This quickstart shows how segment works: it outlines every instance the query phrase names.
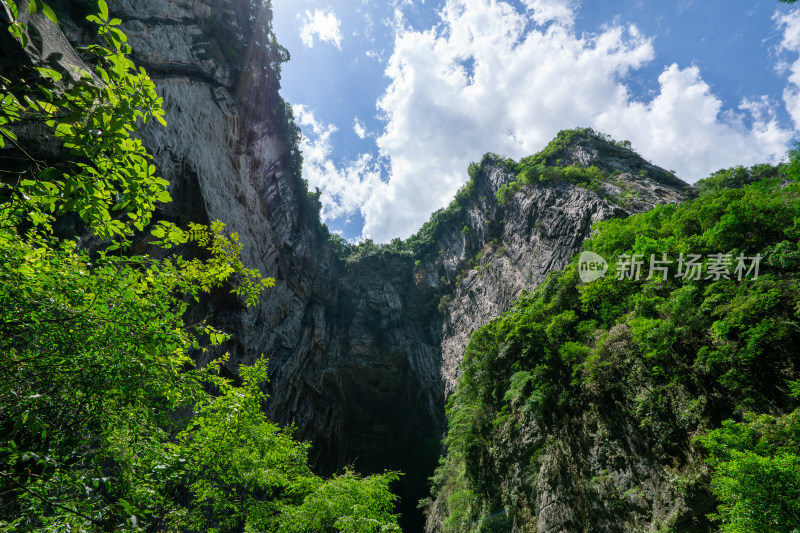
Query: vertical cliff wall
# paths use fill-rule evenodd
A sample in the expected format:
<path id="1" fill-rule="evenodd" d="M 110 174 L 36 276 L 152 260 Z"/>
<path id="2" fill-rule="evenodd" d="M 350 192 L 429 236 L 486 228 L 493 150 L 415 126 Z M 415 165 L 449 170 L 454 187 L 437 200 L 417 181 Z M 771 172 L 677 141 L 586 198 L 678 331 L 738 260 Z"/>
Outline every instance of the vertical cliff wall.
<path id="1" fill-rule="evenodd" d="M 244 264 L 278 280 L 257 306 L 247 309 L 234 297 L 219 292 L 193 310 L 234 335 L 224 349 L 232 354 L 228 369 L 235 376 L 237 366 L 265 354 L 271 360 L 270 416 L 278 422 L 297 424 L 297 437 L 314 441 L 312 457 L 321 472 L 331 472 L 353 463 L 362 472 L 398 469 L 407 473 L 400 487 L 409 532 L 422 528 L 413 518 L 417 499 L 424 497 L 445 427 L 443 404 L 454 384 L 461 355 L 471 332 L 506 310 L 522 292 L 536 287 L 551 270 L 563 267 L 589 233 L 592 222 L 645 210 L 657 203 L 681 201 L 688 186 L 623 147 L 577 135 L 559 154 L 559 165 L 598 166 L 612 177 L 592 188 L 558 181 L 522 187 L 501 203 L 496 192 L 516 179 L 514 170 L 497 158 L 484 158 L 458 218 L 439 227 L 427 251 L 419 255 L 384 250 L 344 261 L 333 253 L 298 172 L 294 129 L 278 91 L 278 67 L 282 52 L 269 38 L 269 12 L 246 0 L 118 0 L 109 4 L 113 15 L 122 19 L 136 62 L 148 70 L 165 102 L 168 128 L 148 124 L 140 133 L 162 176 L 170 181 L 174 200 L 159 215 L 179 222 L 221 220 L 242 238 Z M 83 3 L 59 1 L 68 40 L 75 44 L 91 38 L 76 17 Z M 9 55 L 6 64 L 22 60 Z M 35 24 L 50 24 L 40 17 Z M 145 240 L 135 249 L 145 250 Z"/>

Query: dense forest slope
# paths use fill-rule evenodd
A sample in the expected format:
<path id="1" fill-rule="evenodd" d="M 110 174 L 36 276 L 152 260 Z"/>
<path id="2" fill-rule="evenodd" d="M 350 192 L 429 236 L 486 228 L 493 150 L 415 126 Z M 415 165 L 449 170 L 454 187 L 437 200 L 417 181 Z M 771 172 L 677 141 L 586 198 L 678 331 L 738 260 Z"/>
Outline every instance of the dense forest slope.
<path id="1" fill-rule="evenodd" d="M 583 248 L 607 259 L 612 266 L 605 277 L 582 283 L 578 257 L 473 335 L 461 366 L 456 391 L 448 405 L 447 452 L 434 478 L 435 500 L 428 503 L 428 531 L 708 531 L 713 526 L 707 517 L 721 501 L 726 531 L 791 531 L 800 524 L 800 470 L 798 412 L 800 323 L 798 294 L 800 191 L 797 182 L 767 165 L 720 172 L 700 183 L 699 198 L 679 205 L 664 205 L 637 216 L 600 223 Z M 703 438 L 730 417 L 747 423 L 730 422 Z M 642 259 L 641 275 L 630 265 Z"/>

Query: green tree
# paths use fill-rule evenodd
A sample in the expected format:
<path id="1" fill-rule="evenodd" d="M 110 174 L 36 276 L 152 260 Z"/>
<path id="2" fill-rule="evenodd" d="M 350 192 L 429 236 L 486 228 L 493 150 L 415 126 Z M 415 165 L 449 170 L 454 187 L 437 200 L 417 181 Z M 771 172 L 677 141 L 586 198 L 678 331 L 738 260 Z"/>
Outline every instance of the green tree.
<path id="1" fill-rule="evenodd" d="M 16 227 L 28 223 L 46 229 L 55 216 L 74 212 L 101 237 L 127 237 L 134 227 L 141 231 L 150 221 L 156 203 L 170 201 L 166 181 L 156 176 L 156 170 L 140 139 L 130 135 L 137 127 L 138 120 L 145 123 L 153 118 L 165 125 L 161 98 L 157 96 L 154 85 L 143 69 L 137 69 L 128 56 L 131 50 L 126 37 L 118 27 L 121 21 L 110 17 L 105 1 L 99 1 L 99 14 L 88 16 L 89 20 L 98 24 L 98 33 L 106 46 L 90 45 L 83 50 L 97 59 L 92 72 L 79 66 L 65 78 L 64 73 L 45 67 L 33 67 L 41 79 L 32 86 L 22 79 L 1 79 L 4 89 L 0 117 L 0 149 L 8 142 L 15 145 L 19 156 L 28 162 L 11 175 L 5 175 L 0 186 L 0 221 L 6 227 Z M 9 127 L 16 123 L 39 124 L 49 129 L 71 155 L 69 159 L 50 163 L 36 159 L 17 143 L 17 137 Z M 19 21 L 17 7 L 12 0 L 3 0 L 6 13 L 11 16 L 11 31 L 24 47 L 28 40 L 26 26 Z M 33 13 L 41 2 L 29 2 L 29 10 Z"/>
<path id="2" fill-rule="evenodd" d="M 709 462 L 714 468 L 712 483 L 714 493 L 721 502 L 716 518 L 722 523 L 720 530 L 727 533 L 743 533 L 792 532 L 800 529 L 800 408 L 791 413 L 780 417 L 750 414 L 740 424 L 729 419 L 720 428 L 697 440 L 709 451 Z"/>
<path id="3" fill-rule="evenodd" d="M 204 323 L 188 324 L 183 320 L 190 301 L 235 280 L 233 292 L 248 306 L 275 281 L 241 264 L 236 234 L 226 235 L 223 223 L 183 228 L 161 221 L 151 229 L 155 246 L 191 245 L 204 260 L 171 255 L 164 259 L 121 254 L 133 233 L 149 225 L 157 202 L 169 201 L 166 181 L 158 177 L 143 144 L 132 135 L 140 121 L 165 119 L 151 79 L 128 59 L 130 48 L 103 0 L 98 0 L 99 14 L 89 16 L 107 45 L 87 47 L 97 60 L 92 73 L 83 69 L 71 80 L 55 69 L 36 68 L 36 84 L 20 84 L 4 78 L 0 112 L 0 143 L 24 163 L 3 173 L 0 190 L 0 531 L 306 531 L 310 529 L 361 532 L 398 530 L 389 483 L 398 477 L 393 473 L 363 478 L 351 473 L 325 481 L 311 472 L 307 459 L 309 445 L 292 440 L 292 428 L 281 428 L 265 419 L 262 385 L 267 379 L 266 360 L 240 367 L 241 387 L 218 375 L 224 358 L 198 370 L 190 354 L 224 343 L 229 336 Z M 29 156 L 14 129 L 27 122 L 46 126 L 71 154 L 67 160 L 47 162 Z M 111 239 L 106 249 L 91 251 L 52 235 L 55 217 L 75 213 L 100 237 Z M 9 19 L 11 33 L 24 45 L 28 36 L 13 0 L 0 0 Z M 39 0 L 28 3 L 30 12 L 40 9 L 55 20 L 52 10 Z"/>

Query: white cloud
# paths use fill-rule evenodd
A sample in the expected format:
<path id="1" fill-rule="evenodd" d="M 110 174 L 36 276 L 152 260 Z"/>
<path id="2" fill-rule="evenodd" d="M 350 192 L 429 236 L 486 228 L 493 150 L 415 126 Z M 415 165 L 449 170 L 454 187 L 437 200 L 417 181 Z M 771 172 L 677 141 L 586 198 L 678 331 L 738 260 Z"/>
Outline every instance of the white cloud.
<path id="1" fill-rule="evenodd" d="M 303 176 L 308 182 L 310 189 L 319 188 L 322 193 L 320 199 L 323 205 L 322 216 L 323 221 L 348 215 L 355 212 L 365 204 L 372 195 L 373 190 L 380 181 L 380 166 L 370 154 L 362 154 L 358 159 L 338 168 L 331 159 L 332 148 L 331 137 L 337 130 L 335 126 L 318 121 L 310 109 L 302 105 L 296 105 L 291 108 L 303 133 L 300 146 L 303 156 Z"/>
<path id="2" fill-rule="evenodd" d="M 357 12 L 361 14 L 363 22 L 362 33 L 364 37 L 367 41 L 371 43 L 375 43 L 374 30 L 375 24 L 373 20 L 372 16 L 369 11 L 358 9 Z M 368 5 L 365 1 L 364 6 L 368 7 Z"/>
<path id="3" fill-rule="evenodd" d="M 720 168 L 741 164 L 747 165 L 762 162 L 777 162 L 784 154 L 792 132 L 779 126 L 772 104 L 765 98 L 757 101 L 742 100 L 737 111 L 722 112 L 723 103 L 711 91 L 710 87 L 701 79 L 699 67 L 693 66 L 683 69 L 674 64 L 665 69 L 659 77 L 660 92 L 650 103 L 624 102 L 596 116 L 592 123 L 596 128 L 631 140 L 639 152 L 657 164 L 677 171 L 684 180 L 695 181 Z M 744 125 L 748 121 L 752 124 L 748 127 Z"/>
<path id="4" fill-rule="evenodd" d="M 522 0 L 527 8 L 533 12 L 533 18 L 536 23 L 540 24 L 544 24 L 549 21 L 557 21 L 567 24 L 571 24 L 574 16 L 573 0 Z"/>
<path id="5" fill-rule="evenodd" d="M 377 140 L 382 155 L 391 161 L 390 182 L 379 184 L 362 210 L 365 220 L 364 235 L 381 241 L 415 232 L 432 210 L 446 205 L 466 178 L 466 166 L 489 150 L 517 158 L 536 152 L 561 129 L 587 125 L 629 141 L 646 157 L 692 181 L 724 166 L 779 160 L 792 133 L 779 126 L 768 104 L 743 101 L 738 109 L 723 112 L 723 105 L 703 80 L 697 67 L 668 66 L 659 77 L 660 92 L 649 102 L 634 101 L 624 82 L 627 74 L 654 59 L 653 43 L 634 27 L 612 26 L 595 35 L 576 35 L 571 24 L 574 17 L 570 2 L 547 0 L 527 0 L 532 16 L 495 0 L 448 0 L 441 14 L 441 28 L 424 31 L 402 30 L 396 34 L 394 52 L 387 64 L 386 74 L 392 81 L 378 104 L 386 119 L 386 128 Z M 525 31 L 528 15 L 539 24 L 552 19 L 551 25 Z M 462 64 L 471 57 L 474 72 L 468 73 Z"/>
<path id="6" fill-rule="evenodd" d="M 627 75 L 654 60 L 653 42 L 634 26 L 612 25 L 595 34 L 575 34 L 572 3 L 554 0 L 526 0 L 528 11 L 520 11 L 498 0 L 447 0 L 435 27 L 422 31 L 407 27 L 401 14 L 394 17 L 395 45 L 384 72 L 391 82 L 377 104 L 386 124 L 376 141 L 382 158 L 389 162 L 389 182 L 384 182 L 370 174 L 376 162 L 369 160 L 350 177 L 345 171 L 329 171 L 338 185 L 341 211 L 360 209 L 365 221 L 363 237 L 384 241 L 410 235 L 438 208 L 447 205 L 458 188 L 467 180 L 466 166 L 489 150 L 516 158 L 538 152 L 560 129 L 589 126 L 630 142 L 644 157 L 663 167 L 676 170 L 679 176 L 692 182 L 722 167 L 780 160 L 794 132 L 781 126 L 776 118 L 774 102 L 758 97 L 740 102 L 736 108 L 726 108 L 703 79 L 699 66 L 668 65 L 658 77 L 659 89 L 650 101 L 634 100 L 626 84 Z M 800 51 L 800 15 L 778 21 L 785 28 L 784 48 Z M 790 94 L 786 98 L 787 108 L 793 104 L 800 120 L 800 60 L 792 66 Z M 530 19 L 539 24 L 531 29 Z"/>
<path id="7" fill-rule="evenodd" d="M 356 117 L 354 120 L 353 129 L 356 135 L 361 139 L 365 139 L 367 136 L 367 132 L 365 127 L 363 123 Z"/>
<path id="8" fill-rule="evenodd" d="M 779 49 L 795 54 L 800 52 L 800 9 L 796 9 L 784 14 L 776 13 L 775 18 L 779 26 L 783 31 L 783 38 Z M 791 84 L 783 91 L 783 96 L 786 107 L 792 118 L 796 128 L 800 129 L 800 57 L 790 65 L 782 62 L 782 66 L 790 72 L 788 79 Z"/>
<path id="9" fill-rule="evenodd" d="M 321 42 L 327 42 L 333 44 L 341 51 L 342 34 L 340 29 L 341 23 L 332 10 L 325 10 L 315 9 L 313 13 L 306 9 L 300 30 L 300 38 L 304 45 L 309 48 L 313 47 L 315 35 Z"/>
<path id="10" fill-rule="evenodd" d="M 375 60 L 379 63 L 383 62 L 382 52 L 383 51 L 379 52 L 375 50 L 366 50 L 365 55 L 369 58 Z"/>

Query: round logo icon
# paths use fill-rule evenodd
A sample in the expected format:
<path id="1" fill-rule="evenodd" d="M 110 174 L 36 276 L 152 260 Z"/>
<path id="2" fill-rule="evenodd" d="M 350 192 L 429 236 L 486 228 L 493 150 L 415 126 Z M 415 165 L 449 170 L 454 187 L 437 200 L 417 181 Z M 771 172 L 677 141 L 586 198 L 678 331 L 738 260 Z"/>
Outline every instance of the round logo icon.
<path id="1" fill-rule="evenodd" d="M 608 263 L 604 258 L 593 252 L 585 251 L 580 254 L 578 264 L 579 276 L 582 281 L 587 283 L 605 276 L 608 270 Z"/>

